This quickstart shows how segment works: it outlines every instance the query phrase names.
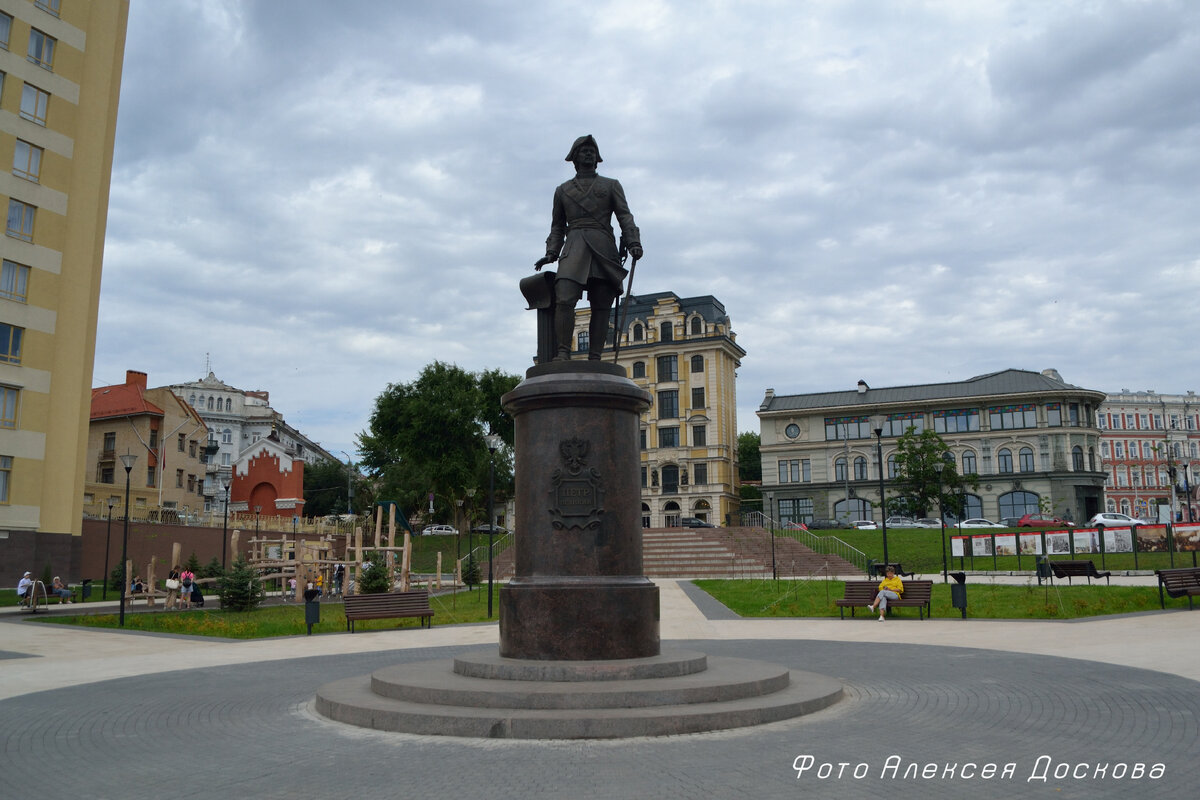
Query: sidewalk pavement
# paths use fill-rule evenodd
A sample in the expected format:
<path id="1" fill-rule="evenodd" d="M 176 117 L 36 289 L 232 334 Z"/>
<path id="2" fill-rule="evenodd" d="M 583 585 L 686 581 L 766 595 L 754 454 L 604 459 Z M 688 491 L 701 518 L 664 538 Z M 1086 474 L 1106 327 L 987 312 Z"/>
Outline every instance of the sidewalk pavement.
<path id="1" fill-rule="evenodd" d="M 659 579 L 661 640 L 814 640 L 855 643 L 883 643 L 939 645 L 1083 659 L 1164 672 L 1200 681 L 1200 637 L 1194 636 L 1196 620 L 1185 610 L 1062 621 L 1044 620 L 902 619 L 879 625 L 868 618 L 747 619 L 738 617 L 685 581 Z M 326 634 L 244 641 L 96 629 L 24 622 L 0 626 L 0 674 L 0 699 L 51 689 L 157 672 L 327 655 L 460 645 L 498 645 L 499 633 L 497 624 L 437 626 L 416 636 L 397 636 L 395 631 Z M 972 575 L 969 582 L 1027 583 L 1028 577 Z M 18 608 L 0 609 L 0 622 L 27 618 Z M 1153 576 L 1124 579 L 1142 585 L 1155 584 Z M 88 611 L 104 607 L 101 603 L 88 603 Z"/>

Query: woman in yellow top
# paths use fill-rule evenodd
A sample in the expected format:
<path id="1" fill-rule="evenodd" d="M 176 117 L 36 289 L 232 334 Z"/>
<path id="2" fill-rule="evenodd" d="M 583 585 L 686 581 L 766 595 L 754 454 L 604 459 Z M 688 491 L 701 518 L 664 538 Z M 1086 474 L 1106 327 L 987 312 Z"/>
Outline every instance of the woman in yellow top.
<path id="1" fill-rule="evenodd" d="M 885 572 L 885 578 L 880 582 L 875 600 L 867 606 L 874 611 L 877 605 L 880 613 L 879 621 L 884 621 L 888 600 L 895 600 L 900 599 L 904 589 L 902 580 L 896 575 L 893 566 L 887 566 Z"/>

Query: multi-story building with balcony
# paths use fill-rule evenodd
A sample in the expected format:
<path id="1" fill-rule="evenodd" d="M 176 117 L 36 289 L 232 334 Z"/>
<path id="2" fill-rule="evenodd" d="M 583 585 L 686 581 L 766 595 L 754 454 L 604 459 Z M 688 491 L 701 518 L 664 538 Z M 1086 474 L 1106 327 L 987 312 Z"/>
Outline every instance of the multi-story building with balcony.
<path id="1" fill-rule="evenodd" d="M 872 389 L 862 380 L 853 390 L 778 396 L 769 388 L 759 410 L 764 493 L 769 514 L 781 522 L 807 522 L 815 519 L 879 519 L 879 449 L 881 444 L 886 486 L 896 476 L 895 443 L 909 429 L 935 431 L 948 445 L 960 474 L 978 474 L 979 488 L 966 494 L 966 517 L 984 517 L 999 520 L 1045 510 L 1077 521 L 1102 510 L 1104 476 L 1099 459 L 1100 434 L 1095 417 L 1105 394 L 1065 383 L 1054 369 L 1038 373 L 1011 369 L 956 382 Z"/>
<path id="2" fill-rule="evenodd" d="M 177 397 L 167 387 L 147 388 L 147 373 L 128 370 L 124 384 L 92 389 L 91 416 L 87 454 L 88 473 L 84 483 L 84 513 L 98 517 L 111 513 L 124 517 L 126 477 L 121 456 L 128 454 L 137 457 L 129 474 L 131 517 L 168 522 L 188 519 L 192 513 L 204 508 L 207 427 L 195 410 Z"/>
<path id="3" fill-rule="evenodd" d="M 0 172 L 0 199 L 7 207 L 6 233 L 0 241 L 0 469 L 0 585 L 14 585 L 24 569 L 40 570 L 47 562 L 61 575 L 76 577 L 81 550 L 83 484 L 87 462 L 91 386 L 110 181 L 128 10 L 128 1 L 42 0 L 0 0 L 0 162 L 11 167 Z"/>
<path id="4" fill-rule="evenodd" d="M 286 423 L 282 415 L 270 406 L 268 392 L 260 390 L 242 390 L 224 383 L 211 370 L 204 379 L 170 386 L 171 390 L 180 398 L 196 409 L 208 427 L 209 461 L 205 491 L 208 510 L 220 510 L 223 499 L 223 487 L 232 477 L 234 465 L 249 458 L 248 452 L 260 441 L 270 440 L 273 454 L 289 466 L 293 459 L 311 463 L 337 459 L 319 445 Z M 230 510 L 252 510 L 255 504 L 245 499 L 231 502 Z"/>
<path id="5" fill-rule="evenodd" d="M 1100 453 L 1108 478 L 1105 488 L 1105 509 L 1141 518 L 1191 521 L 1200 520 L 1200 488 L 1196 486 L 1200 473 L 1200 399 L 1192 390 L 1183 395 L 1160 394 L 1150 390 L 1132 392 L 1123 389 L 1120 393 L 1109 394 L 1101 406 L 1098 422 L 1102 432 Z"/>
<path id="6" fill-rule="evenodd" d="M 632 380 L 651 394 L 653 404 L 640 420 L 642 507 L 643 527 L 676 527 L 684 516 L 721 524 L 739 510 L 736 413 L 736 371 L 745 352 L 738 344 L 723 305 L 711 295 L 683 298 L 669 291 L 631 297 L 626 311 L 623 300 L 620 311 L 625 320 L 618 360 Z M 590 310 L 576 311 L 575 358 L 586 358 Z M 611 341 L 604 352 L 611 359 Z"/>

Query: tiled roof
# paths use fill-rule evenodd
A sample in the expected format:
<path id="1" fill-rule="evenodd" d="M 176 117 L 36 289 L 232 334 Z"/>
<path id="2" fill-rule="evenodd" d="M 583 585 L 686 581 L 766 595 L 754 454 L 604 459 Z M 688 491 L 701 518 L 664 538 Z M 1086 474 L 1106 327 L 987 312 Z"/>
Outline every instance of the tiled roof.
<path id="1" fill-rule="evenodd" d="M 768 396 L 760 407 L 759 412 L 772 412 L 837 407 L 870 406 L 972 397 L 1012 395 L 1061 391 L 1082 392 L 1094 392 L 1102 397 L 1103 393 L 1078 387 L 1042 373 L 1013 369 L 1008 369 L 971 378 L 965 381 L 895 387 L 869 388 L 864 392 L 854 390 L 792 395 Z"/>
<path id="2" fill-rule="evenodd" d="M 163 416 L 163 410 L 154 404 L 145 399 L 140 386 L 133 384 L 124 384 L 96 388 L 92 389 L 90 418 L 94 420 L 115 417 L 132 416 L 145 414 Z"/>

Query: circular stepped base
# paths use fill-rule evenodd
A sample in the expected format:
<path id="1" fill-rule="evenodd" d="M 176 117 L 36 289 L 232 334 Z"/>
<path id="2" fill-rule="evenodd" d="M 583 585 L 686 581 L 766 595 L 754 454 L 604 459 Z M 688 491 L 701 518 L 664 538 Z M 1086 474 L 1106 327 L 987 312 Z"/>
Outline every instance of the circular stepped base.
<path id="1" fill-rule="evenodd" d="M 398 665 L 381 669 L 373 674 L 334 681 L 318 689 L 316 711 L 334 720 L 372 729 L 430 735 L 530 739 L 620 738 L 690 733 L 756 725 L 796 717 L 825 708 L 842 698 L 842 685 L 834 678 L 746 659 L 709 657 L 690 651 L 676 651 L 651 658 L 592 662 L 545 662 L 508 659 L 486 653 L 472 653 L 458 658 Z"/>

